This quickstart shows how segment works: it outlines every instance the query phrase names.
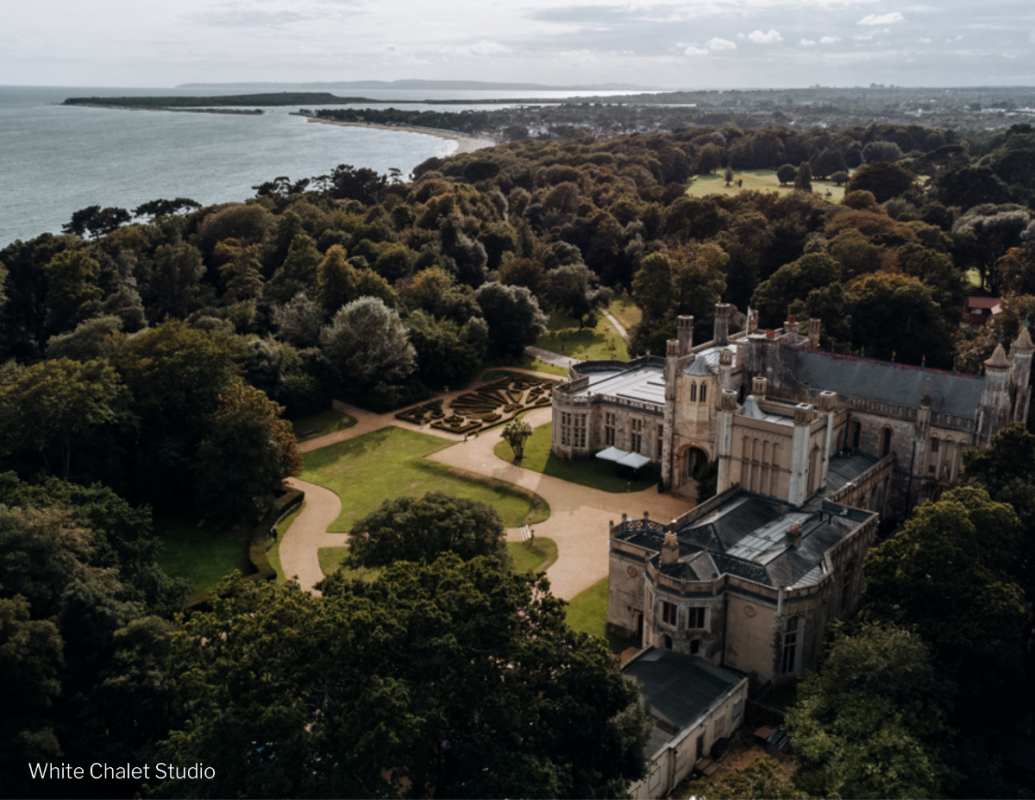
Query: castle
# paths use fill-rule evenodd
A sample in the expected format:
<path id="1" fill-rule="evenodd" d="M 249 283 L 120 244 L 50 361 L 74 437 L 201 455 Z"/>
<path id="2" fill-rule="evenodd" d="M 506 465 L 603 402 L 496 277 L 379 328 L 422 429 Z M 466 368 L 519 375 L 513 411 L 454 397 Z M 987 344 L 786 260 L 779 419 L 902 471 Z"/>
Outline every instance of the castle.
<path id="1" fill-rule="evenodd" d="M 569 381 L 554 391 L 552 449 L 567 458 L 600 456 L 633 466 L 649 463 L 660 465 L 661 489 L 693 499 L 700 469 L 717 460 L 717 495 L 670 522 L 624 518 L 611 529 L 608 627 L 641 643 L 691 653 L 747 673 L 758 683 L 792 678 L 816 663 L 826 623 L 855 609 L 862 591 L 862 560 L 875 538 L 879 519 L 897 516 L 956 483 L 966 449 L 985 446 L 1006 424 L 1026 422 L 1030 397 L 1029 381 L 1034 344 L 1025 326 L 1007 354 L 1001 344 L 986 362 L 984 376 L 971 376 L 821 352 L 819 320 L 809 320 L 805 336 L 791 317 L 780 330 L 757 331 L 757 318 L 749 309 L 747 330 L 729 335 L 730 306 L 716 305 L 713 340 L 693 346 L 693 317 L 679 317 L 677 339 L 668 341 L 665 358 L 647 356 L 630 362 L 588 361 L 572 367 Z"/>

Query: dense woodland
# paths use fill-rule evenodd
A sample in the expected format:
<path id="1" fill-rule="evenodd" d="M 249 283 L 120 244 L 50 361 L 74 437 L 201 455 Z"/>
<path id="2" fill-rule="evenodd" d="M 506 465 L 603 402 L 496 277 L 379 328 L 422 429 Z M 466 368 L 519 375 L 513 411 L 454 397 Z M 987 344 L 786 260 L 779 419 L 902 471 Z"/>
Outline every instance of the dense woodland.
<path id="1" fill-rule="evenodd" d="M 544 329 L 546 310 L 586 320 L 616 292 L 629 292 L 643 312 L 631 349 L 659 353 L 679 314 L 694 314 L 699 340 L 708 337 L 717 300 L 759 309 L 762 327 L 818 316 L 827 349 L 970 372 L 1035 309 L 1035 132 L 1026 124 L 973 137 L 913 126 L 878 125 L 838 130 L 691 128 L 655 135 L 529 140 L 419 165 L 410 181 L 344 165 L 313 179 L 272 178 L 245 202 L 200 208 L 189 199 L 157 200 L 133 210 L 95 206 L 76 213 L 63 235 L 47 234 L 0 250 L 0 493 L 0 660 L 6 716 L 0 728 L 2 774 L 22 775 L 25 760 L 202 760 L 219 765 L 225 783 L 157 786 L 158 793 L 391 796 L 607 796 L 642 773 L 643 725 L 601 642 L 569 631 L 543 582 L 509 575 L 496 557 L 451 553 L 430 564 L 397 564 L 370 586 L 329 579 L 323 600 L 273 585 L 239 585 L 209 611 L 174 619 L 185 591 L 156 567 L 152 515 L 189 505 L 210 520 L 254 522 L 301 460 L 287 419 L 325 408 L 333 396 L 381 410 L 416 402 L 441 385 L 460 386 L 483 365 L 514 363 Z M 865 611 L 837 639 L 792 722 L 801 765 L 797 791 L 846 796 L 1004 796 L 1012 792 L 988 752 L 1031 699 L 1030 613 L 1035 516 L 1034 439 L 1016 430 L 967 463 L 968 486 L 925 508 L 870 557 Z M 701 196 L 686 193 L 687 183 L 702 173 L 782 168 L 794 190 Z M 988 330 L 960 330 L 963 299 L 974 291 L 1005 297 L 1005 310 Z M 13 794 L 83 794 L 84 785 L 29 783 Z M 535 734 L 500 737 L 499 721 L 517 713 Z M 843 203 L 829 202 L 823 181 L 848 183 Z M 469 620 L 453 640 L 436 628 L 446 618 Z M 140 787 L 98 785 L 98 794 L 131 793 Z M 874 763 L 896 780 L 871 784 Z M 858 706 L 874 713 L 848 720 L 843 709 Z"/>

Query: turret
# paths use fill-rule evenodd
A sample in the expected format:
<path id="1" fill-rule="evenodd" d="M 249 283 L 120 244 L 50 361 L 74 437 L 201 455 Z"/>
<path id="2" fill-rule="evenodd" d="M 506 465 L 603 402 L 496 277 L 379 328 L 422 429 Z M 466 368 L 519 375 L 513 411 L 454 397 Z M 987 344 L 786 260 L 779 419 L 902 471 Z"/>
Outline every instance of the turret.
<path id="1" fill-rule="evenodd" d="M 721 493 L 730 487 L 730 478 L 733 436 L 733 418 L 737 408 L 737 392 L 730 390 L 721 390 L 717 415 L 717 435 L 716 446 L 718 461 L 717 491 Z"/>
<path id="2" fill-rule="evenodd" d="M 1004 426 L 1010 418 L 1010 400 L 1008 381 L 1011 364 L 1000 342 L 990 358 L 984 362 L 985 370 L 984 388 L 978 411 L 978 435 L 980 443 L 987 444 Z"/>
<path id="3" fill-rule="evenodd" d="M 808 494 L 808 483 L 810 428 L 812 420 L 812 405 L 802 402 L 795 407 L 794 424 L 791 451 L 791 464 L 788 502 L 795 506 L 803 506 Z"/>
<path id="4" fill-rule="evenodd" d="M 713 340 L 715 345 L 720 346 L 726 346 L 729 341 L 729 323 L 730 305 L 725 303 L 717 303 L 715 307 L 714 326 Z"/>
<path id="5" fill-rule="evenodd" d="M 693 344 L 693 332 L 694 316 L 682 315 L 678 317 L 678 353 L 679 357 L 687 356 L 692 348 Z"/>
<path id="6" fill-rule="evenodd" d="M 789 314 L 787 319 L 784 323 L 783 331 L 785 335 L 789 335 L 790 340 L 792 344 L 797 344 L 799 338 L 798 329 L 798 325 L 794 314 Z"/>
<path id="7" fill-rule="evenodd" d="M 1010 357 L 1012 363 L 1009 378 L 1011 401 L 1012 401 L 1011 420 L 1025 425 L 1027 419 L 1031 393 L 1030 384 L 1032 357 L 1035 352 L 1035 345 L 1032 341 L 1029 329 L 1029 322 L 1026 318 L 1018 336 L 1011 346 Z"/>
<path id="8" fill-rule="evenodd" d="M 726 390 L 731 390 L 734 388 L 732 384 L 732 375 L 734 352 L 729 349 L 725 349 L 719 352 L 719 380 L 721 389 Z"/>
<path id="9" fill-rule="evenodd" d="M 680 354 L 680 340 L 668 340 L 666 344 L 665 379 L 665 402 L 663 420 L 662 451 L 661 456 L 661 475 L 662 485 L 666 490 L 672 487 L 672 433 L 674 429 L 677 386 L 678 365 Z"/>

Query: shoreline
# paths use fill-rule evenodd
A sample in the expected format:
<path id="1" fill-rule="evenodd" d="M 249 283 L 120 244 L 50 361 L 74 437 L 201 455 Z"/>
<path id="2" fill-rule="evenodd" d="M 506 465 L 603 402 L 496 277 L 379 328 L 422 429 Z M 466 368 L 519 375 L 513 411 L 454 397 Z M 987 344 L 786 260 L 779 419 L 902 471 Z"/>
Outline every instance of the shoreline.
<path id="1" fill-rule="evenodd" d="M 407 132 L 436 137 L 456 142 L 459 148 L 451 155 L 470 153 L 484 148 L 496 146 L 497 142 L 489 138 L 472 136 L 459 132 L 448 132 L 437 129 L 414 126 L 398 126 L 359 122 L 350 122 L 330 120 L 314 117 L 307 117 L 307 122 L 330 125 L 366 128 L 389 131 L 396 131 Z"/>

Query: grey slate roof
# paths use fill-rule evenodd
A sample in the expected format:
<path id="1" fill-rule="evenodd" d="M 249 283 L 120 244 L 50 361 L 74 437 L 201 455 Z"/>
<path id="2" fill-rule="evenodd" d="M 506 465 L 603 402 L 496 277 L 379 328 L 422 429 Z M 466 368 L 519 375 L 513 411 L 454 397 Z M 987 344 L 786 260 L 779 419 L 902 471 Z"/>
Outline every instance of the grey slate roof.
<path id="1" fill-rule="evenodd" d="M 686 374 L 693 376 L 711 377 L 714 373 L 708 365 L 704 356 L 698 356 L 689 366 L 682 371 Z"/>
<path id="2" fill-rule="evenodd" d="M 696 722 L 710 707 L 738 685 L 743 678 L 733 672 L 713 665 L 697 657 L 665 650 L 651 649 L 625 667 L 624 674 L 636 682 L 646 710 L 656 719 L 665 724 L 663 728 L 676 732 Z M 667 740 L 656 742 L 652 739 L 651 744 L 660 748 Z"/>
<path id="3" fill-rule="evenodd" d="M 870 360 L 825 353 L 810 352 L 783 345 L 781 349 L 781 358 L 798 379 L 815 389 L 836 391 L 840 394 L 886 402 L 911 407 L 918 407 L 929 381 L 932 401 L 931 411 L 973 419 L 984 388 L 984 379 Z"/>
<path id="4" fill-rule="evenodd" d="M 826 483 L 827 494 L 836 492 L 871 468 L 879 459 L 871 455 L 860 452 L 848 451 L 833 455 L 830 460 Z"/>

